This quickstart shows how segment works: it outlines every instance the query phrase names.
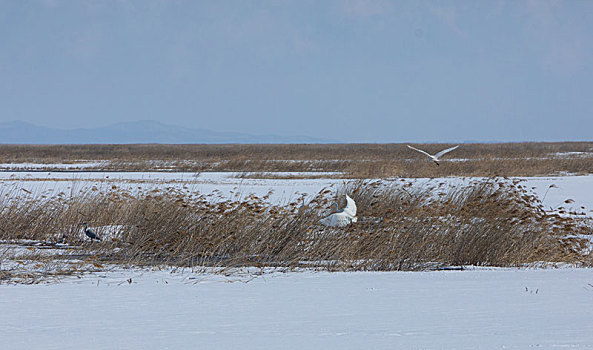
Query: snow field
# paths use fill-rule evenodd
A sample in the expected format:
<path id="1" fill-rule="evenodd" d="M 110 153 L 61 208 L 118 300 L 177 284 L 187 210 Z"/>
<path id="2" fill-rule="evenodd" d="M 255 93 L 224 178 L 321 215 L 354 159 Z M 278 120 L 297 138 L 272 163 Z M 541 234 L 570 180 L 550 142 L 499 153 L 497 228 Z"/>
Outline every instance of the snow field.
<path id="1" fill-rule="evenodd" d="M 127 271 L 93 275 L 49 285 L 0 286 L 0 338 L 5 349 L 26 349 L 42 347 L 46 349 L 132 349 L 231 348 L 254 349 L 268 348 L 285 349 L 524 349 L 593 348 L 593 324 L 590 313 L 593 308 L 593 270 L 564 268 L 541 270 L 502 269 L 429 272 L 346 273 L 308 272 L 266 274 L 247 283 L 227 283 L 219 277 L 197 276 L 185 273 Z"/>

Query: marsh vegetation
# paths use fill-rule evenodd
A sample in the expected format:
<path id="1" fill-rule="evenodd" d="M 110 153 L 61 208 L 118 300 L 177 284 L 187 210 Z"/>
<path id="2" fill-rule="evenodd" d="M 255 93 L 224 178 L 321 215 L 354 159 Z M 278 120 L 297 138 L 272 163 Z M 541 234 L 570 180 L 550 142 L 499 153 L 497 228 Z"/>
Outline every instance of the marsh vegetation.
<path id="1" fill-rule="evenodd" d="M 84 169 L 90 171 L 180 171 L 193 172 L 216 171 L 251 172 L 339 172 L 351 178 L 420 177 L 465 176 L 534 176 L 568 174 L 593 174 L 593 142 L 574 142 L 552 143 L 536 142 L 529 143 L 465 144 L 444 157 L 443 166 L 436 167 L 421 155 L 407 148 L 405 144 L 310 144 L 244 145 L 240 144 L 226 145 L 165 145 L 153 144 L 131 145 L 0 145 L 0 162 L 6 168 L 19 169 L 19 165 L 10 168 L 10 164 L 34 163 L 39 164 L 102 162 Z M 421 147 L 432 153 L 454 145 L 448 144 L 426 144 Z M 59 171 L 63 168 L 43 167 L 43 170 Z"/>
<path id="2" fill-rule="evenodd" d="M 302 267 L 335 271 L 374 271 L 442 269 L 467 265 L 490 266 L 526 266 L 543 262 L 565 262 L 589 267 L 593 261 L 583 249 L 592 228 L 588 216 L 560 211 L 545 211 L 539 199 L 517 180 L 492 178 L 472 181 L 461 187 L 446 187 L 442 183 L 420 189 L 407 180 L 387 183 L 380 180 L 360 180 L 348 183 L 336 192 L 326 189 L 307 202 L 297 199 L 287 205 L 270 204 L 265 196 L 213 200 L 216 194 L 196 194 L 189 198 L 185 192 L 172 189 L 157 189 L 141 195 L 114 186 L 107 189 L 97 189 L 71 196 L 60 194 L 49 199 L 21 193 L 4 193 L 0 218 L 0 238 L 3 243 L 1 278 L 5 281 L 40 281 L 46 278 L 95 271 L 114 266 L 162 267 L 169 266 L 223 272 L 240 267 L 298 269 Z M 329 228 L 319 224 L 320 218 L 329 213 L 329 202 L 342 199 L 346 192 L 357 202 L 359 222 L 344 228 Z M 82 233 L 81 222 L 88 222 L 102 238 L 101 242 L 92 242 Z"/>

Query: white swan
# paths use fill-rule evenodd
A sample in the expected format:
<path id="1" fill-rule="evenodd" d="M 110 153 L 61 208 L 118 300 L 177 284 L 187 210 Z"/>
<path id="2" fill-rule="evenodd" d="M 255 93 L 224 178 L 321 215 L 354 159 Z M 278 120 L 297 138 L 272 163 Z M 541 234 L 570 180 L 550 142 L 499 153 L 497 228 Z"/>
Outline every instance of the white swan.
<path id="1" fill-rule="evenodd" d="M 411 149 L 412 149 L 428 156 L 431 160 L 435 162 L 438 167 L 439 163 L 439 158 L 445 154 L 454 150 L 459 147 L 459 145 L 443 150 L 434 155 L 432 155 L 422 150 L 416 148 L 409 145 L 406 146 Z"/>
<path id="2" fill-rule="evenodd" d="M 352 223 L 358 222 L 356 215 L 357 209 L 355 201 L 347 195 L 345 195 L 346 199 L 346 206 L 342 209 L 320 220 L 320 223 L 326 226 L 335 227 L 344 227 Z M 335 204 L 337 208 L 337 203 L 332 203 Z"/>

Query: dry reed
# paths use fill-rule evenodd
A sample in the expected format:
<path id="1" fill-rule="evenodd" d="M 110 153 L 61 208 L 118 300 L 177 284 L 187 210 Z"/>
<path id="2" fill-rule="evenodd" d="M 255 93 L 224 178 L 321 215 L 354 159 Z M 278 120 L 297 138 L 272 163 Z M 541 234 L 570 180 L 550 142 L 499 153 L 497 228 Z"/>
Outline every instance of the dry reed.
<path id="1" fill-rule="evenodd" d="M 405 144 L 319 144 L 313 145 L 297 144 L 275 145 L 162 145 L 156 144 L 134 145 L 0 145 L 0 163 L 77 163 L 81 161 L 104 161 L 99 166 L 87 168 L 92 171 L 189 171 L 193 172 L 208 171 L 268 172 L 279 171 L 287 172 L 302 171 L 342 172 L 353 178 L 468 176 L 528 176 L 570 174 L 593 174 L 593 142 L 570 142 L 552 143 L 529 143 L 473 144 L 463 144 L 453 152 L 445 156 L 439 168 L 422 155 L 407 148 Z M 430 153 L 452 145 L 448 144 L 428 144 L 421 147 Z M 63 169 L 49 167 L 45 170 L 59 171 Z"/>
<path id="2" fill-rule="evenodd" d="M 575 219 L 545 212 L 537 198 L 530 194 L 520 183 L 497 178 L 476 181 L 466 186 L 449 189 L 436 185 L 430 188 L 418 188 L 404 181 L 395 186 L 381 181 L 357 181 L 342 189 L 355 199 L 359 208 L 359 222 L 343 229 L 328 228 L 318 224 L 319 216 L 328 207 L 329 190 L 324 190 L 303 207 L 298 200 L 284 207 L 267 204 L 266 199 L 250 196 L 240 201 L 213 202 L 210 196 L 200 195 L 190 198 L 175 189 L 157 190 L 139 197 L 115 187 L 103 192 L 91 191 L 82 195 L 47 199 L 7 197 L 3 200 L 0 218 L 0 238 L 5 242 L 32 240 L 52 245 L 57 242 L 66 242 L 75 249 L 53 255 L 52 260 L 81 260 L 92 268 L 99 268 L 107 264 L 146 266 L 214 267 L 223 269 L 243 266 L 296 268 L 307 267 L 335 270 L 416 270 L 468 265 L 499 266 L 518 266 L 538 262 L 568 262 L 591 266 L 591 256 L 580 254 L 561 238 L 592 229 L 578 223 Z M 79 224 L 85 220 L 94 226 L 118 225 L 100 242 L 89 243 L 81 232 Z M 13 272 L 3 270 L 3 279 Z"/>

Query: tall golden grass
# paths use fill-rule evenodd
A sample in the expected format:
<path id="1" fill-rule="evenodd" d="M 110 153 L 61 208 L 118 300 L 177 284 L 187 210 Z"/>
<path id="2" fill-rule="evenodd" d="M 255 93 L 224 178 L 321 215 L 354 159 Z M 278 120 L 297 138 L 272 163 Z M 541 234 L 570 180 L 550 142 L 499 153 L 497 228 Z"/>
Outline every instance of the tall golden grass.
<path id="1" fill-rule="evenodd" d="M 520 266 L 537 262 L 569 262 L 590 266 L 593 260 L 567 244 L 562 238 L 591 228 L 580 225 L 574 218 L 545 212 L 537 198 L 530 194 L 520 183 L 494 178 L 476 181 L 469 186 L 447 189 L 438 185 L 432 188 L 417 188 L 404 181 L 395 186 L 379 181 L 357 181 L 343 188 L 340 193 L 348 193 L 358 204 L 359 222 L 343 229 L 323 227 L 318 223 L 320 216 L 328 213 L 329 190 L 324 190 L 304 206 L 298 201 L 282 207 L 268 204 L 265 198 L 250 196 L 242 200 L 215 202 L 208 196 L 202 195 L 190 199 L 180 191 L 159 189 L 141 197 L 115 187 L 104 192 L 91 191 L 82 195 L 45 199 L 17 199 L 14 195 L 3 198 L 0 220 L 0 238 L 5 242 L 32 240 L 53 243 L 63 241 L 77 249 L 54 255 L 52 259 L 92 259 L 95 267 L 110 264 L 150 266 L 210 267 L 229 268 L 246 266 L 295 268 L 310 267 L 332 270 L 417 270 L 469 265 L 494 266 Z M 118 225 L 117 231 L 98 242 L 91 242 L 82 234 L 80 224 L 84 220 L 92 226 Z"/>

